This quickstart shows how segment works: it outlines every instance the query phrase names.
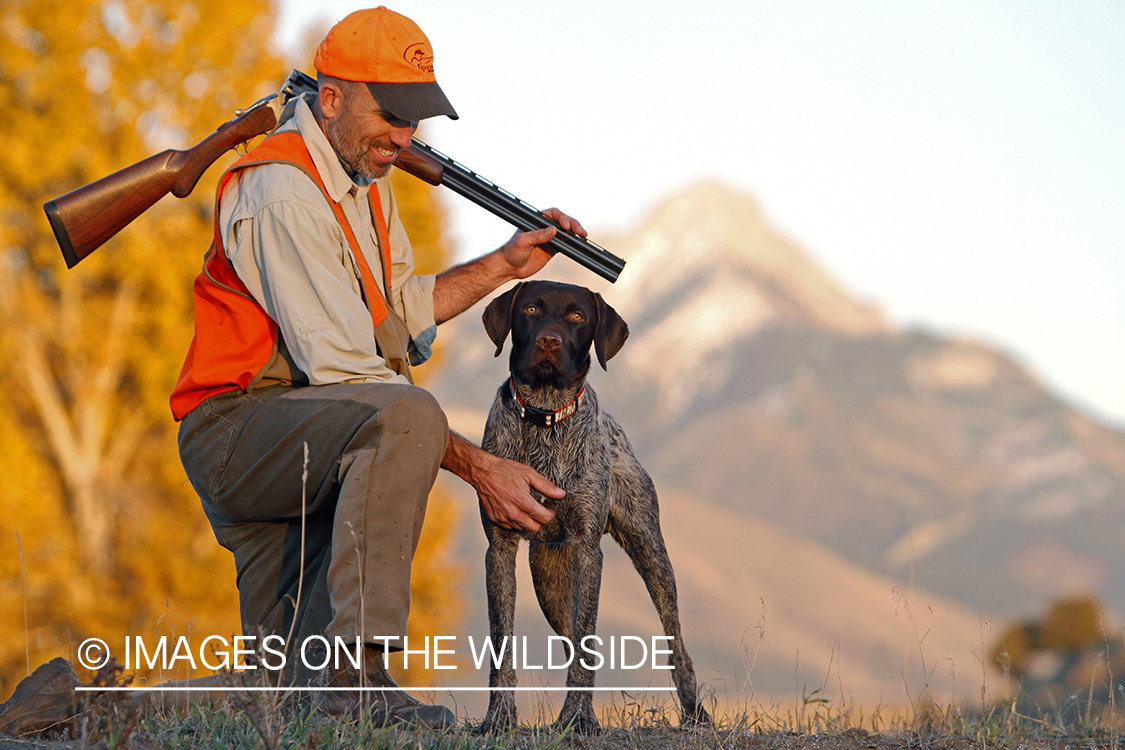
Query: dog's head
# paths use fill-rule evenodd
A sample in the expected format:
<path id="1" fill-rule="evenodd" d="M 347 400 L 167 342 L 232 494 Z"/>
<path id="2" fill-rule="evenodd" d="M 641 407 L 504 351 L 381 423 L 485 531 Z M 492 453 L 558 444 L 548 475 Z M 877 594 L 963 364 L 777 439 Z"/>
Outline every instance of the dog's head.
<path id="1" fill-rule="evenodd" d="M 496 345 L 496 356 L 500 355 L 509 332 L 512 337 L 510 369 L 517 379 L 532 386 L 547 385 L 563 388 L 578 382 L 589 372 L 591 345 L 602 368 L 620 350 L 628 335 L 628 326 L 612 307 L 605 303 L 601 295 L 579 286 L 549 281 L 521 282 L 492 301 L 483 313 L 483 322 L 489 336 Z"/>

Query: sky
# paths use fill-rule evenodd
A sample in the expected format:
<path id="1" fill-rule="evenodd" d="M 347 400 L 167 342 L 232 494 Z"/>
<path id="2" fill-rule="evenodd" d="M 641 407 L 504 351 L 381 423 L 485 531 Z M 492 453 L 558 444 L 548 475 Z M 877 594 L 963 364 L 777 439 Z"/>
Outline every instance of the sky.
<path id="1" fill-rule="evenodd" d="M 558 206 L 583 222 L 593 239 L 637 225 L 662 199 L 704 180 L 718 180 L 757 198 L 768 219 L 855 294 L 877 305 L 897 324 L 986 341 L 1030 367 L 1054 393 L 1110 426 L 1125 429 L 1125 12 L 1125 2 L 1025 0 L 700 0 L 692 3 L 622 0 L 517 1 L 399 0 L 390 6 L 418 22 L 434 46 L 436 76 L 461 118 L 427 121 L 420 135 L 436 148 L 537 207 Z M 308 65 L 298 49 L 349 12 L 369 5 L 351 0 L 282 0 L 278 43 L 296 65 Z M 465 259 L 489 251 L 510 236 L 510 226 L 452 194 L 449 200 L 458 252 Z"/>

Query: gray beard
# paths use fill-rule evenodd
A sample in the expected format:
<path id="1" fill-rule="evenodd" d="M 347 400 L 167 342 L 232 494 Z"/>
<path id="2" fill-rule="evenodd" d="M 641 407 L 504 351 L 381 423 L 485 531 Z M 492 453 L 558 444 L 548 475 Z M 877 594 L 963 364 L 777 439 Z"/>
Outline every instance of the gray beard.
<path id="1" fill-rule="evenodd" d="M 357 174 L 371 180 L 383 178 L 389 173 L 390 167 L 375 167 L 367 157 L 367 148 L 354 136 L 354 132 L 339 123 L 337 118 L 327 120 L 326 127 L 326 135 L 341 164 L 350 177 L 354 179 Z"/>

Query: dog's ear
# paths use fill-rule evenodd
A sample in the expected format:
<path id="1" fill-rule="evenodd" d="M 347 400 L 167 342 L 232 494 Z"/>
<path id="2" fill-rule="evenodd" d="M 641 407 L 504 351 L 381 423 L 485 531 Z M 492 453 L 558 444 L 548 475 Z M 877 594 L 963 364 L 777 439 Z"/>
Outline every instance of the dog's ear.
<path id="1" fill-rule="evenodd" d="M 629 330 L 627 324 L 613 308 L 605 302 L 601 295 L 593 292 L 597 307 L 597 322 L 594 338 L 594 343 L 597 359 L 603 370 L 607 370 L 607 362 L 620 351 L 629 334 Z"/>
<path id="2" fill-rule="evenodd" d="M 482 316 L 484 326 L 489 337 L 497 347 L 494 356 L 500 356 L 505 340 L 510 332 L 512 321 L 512 312 L 514 308 L 515 302 L 524 286 L 524 282 L 520 282 L 510 290 L 492 300 L 486 308 Z"/>

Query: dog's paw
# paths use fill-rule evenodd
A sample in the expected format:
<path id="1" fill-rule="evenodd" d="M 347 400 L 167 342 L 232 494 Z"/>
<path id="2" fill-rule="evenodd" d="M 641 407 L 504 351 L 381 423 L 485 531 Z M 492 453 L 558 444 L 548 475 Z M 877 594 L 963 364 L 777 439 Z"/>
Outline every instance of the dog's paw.
<path id="1" fill-rule="evenodd" d="M 580 735 L 592 736 L 600 733 L 600 726 L 592 710 L 575 712 L 569 715 L 562 714 L 551 727 L 553 731 L 564 733 L 568 732 Z"/>
<path id="2" fill-rule="evenodd" d="M 516 711 L 513 705 L 510 709 L 506 707 L 499 710 L 489 710 L 481 724 L 473 729 L 474 733 L 482 735 L 493 735 L 506 734 L 516 729 L 518 724 Z"/>
<path id="3" fill-rule="evenodd" d="M 712 718 L 706 710 L 701 704 L 697 703 L 693 708 L 684 710 L 681 719 L 681 726 L 685 728 L 690 728 L 702 726 L 707 726 L 712 724 Z"/>

